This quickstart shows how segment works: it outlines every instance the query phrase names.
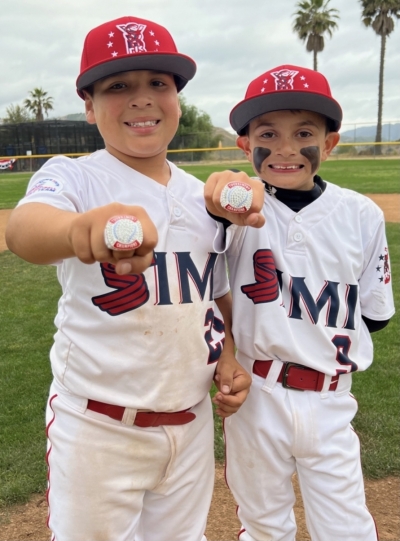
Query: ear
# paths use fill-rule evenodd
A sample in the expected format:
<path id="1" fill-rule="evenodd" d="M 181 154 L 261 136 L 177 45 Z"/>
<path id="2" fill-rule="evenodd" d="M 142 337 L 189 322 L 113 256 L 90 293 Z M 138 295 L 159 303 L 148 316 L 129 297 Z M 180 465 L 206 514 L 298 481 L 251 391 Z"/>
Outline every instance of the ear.
<path id="1" fill-rule="evenodd" d="M 325 161 L 331 153 L 338 143 L 340 139 L 340 137 L 339 133 L 335 132 L 329 132 L 326 136 L 325 140 L 325 144 L 321 154 L 321 161 Z"/>
<path id="2" fill-rule="evenodd" d="M 181 109 L 179 97 L 178 98 L 178 107 L 179 113 L 179 117 L 180 119 L 182 115 L 182 111 Z"/>
<path id="3" fill-rule="evenodd" d="M 84 90 L 83 91 L 85 103 L 85 107 L 86 121 L 90 124 L 96 124 L 96 121 L 94 111 L 93 97 Z"/>
<path id="4" fill-rule="evenodd" d="M 249 137 L 246 135 L 242 136 L 239 136 L 236 141 L 237 146 L 244 152 L 247 158 L 251 163 L 251 159 L 252 151 L 251 153 L 250 142 Z"/>

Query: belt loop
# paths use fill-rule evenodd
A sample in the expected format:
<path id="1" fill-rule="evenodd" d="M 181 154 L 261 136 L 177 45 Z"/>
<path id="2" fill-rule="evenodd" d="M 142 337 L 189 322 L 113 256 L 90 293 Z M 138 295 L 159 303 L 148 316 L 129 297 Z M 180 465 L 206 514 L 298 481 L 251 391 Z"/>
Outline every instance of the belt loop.
<path id="1" fill-rule="evenodd" d="M 335 395 L 339 395 L 346 394 L 351 390 L 352 382 L 352 374 L 350 373 L 345 373 L 347 374 L 342 374 L 340 375 L 337 387 L 335 391 Z"/>
<path id="2" fill-rule="evenodd" d="M 322 399 L 326 399 L 329 395 L 329 387 L 331 383 L 332 377 L 326 374 L 325 373 L 323 386 L 320 393 L 321 400 Z"/>
<path id="3" fill-rule="evenodd" d="M 268 393 L 271 393 L 276 384 L 284 363 L 278 360 L 273 360 L 271 366 L 264 383 L 262 387 L 262 390 Z"/>
<path id="4" fill-rule="evenodd" d="M 122 419 L 121 420 L 122 423 L 128 426 L 133 426 L 134 424 L 137 412 L 137 409 L 129 408 L 125 408 Z"/>

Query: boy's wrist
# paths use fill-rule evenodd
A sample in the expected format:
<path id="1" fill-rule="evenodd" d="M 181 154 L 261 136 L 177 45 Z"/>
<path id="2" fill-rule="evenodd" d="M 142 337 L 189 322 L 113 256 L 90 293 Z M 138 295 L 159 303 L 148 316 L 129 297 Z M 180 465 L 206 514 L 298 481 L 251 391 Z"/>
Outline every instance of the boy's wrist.
<path id="1" fill-rule="evenodd" d="M 232 225 L 232 222 L 231 222 L 227 219 L 223 217 L 215 215 L 212 213 L 206 208 L 206 210 L 209 216 L 216 221 L 223 224 L 223 225 L 225 229 L 231 225 Z"/>

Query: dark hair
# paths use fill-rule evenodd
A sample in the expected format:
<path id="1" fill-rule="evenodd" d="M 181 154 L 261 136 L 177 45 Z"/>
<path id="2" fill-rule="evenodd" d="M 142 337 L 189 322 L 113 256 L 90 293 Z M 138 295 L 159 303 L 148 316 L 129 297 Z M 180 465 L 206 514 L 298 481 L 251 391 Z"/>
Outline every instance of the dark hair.
<path id="1" fill-rule="evenodd" d="M 82 89 L 82 92 L 87 92 L 92 98 L 94 94 L 94 84 L 96 83 L 92 83 L 92 84 Z M 175 83 L 176 86 L 179 87 L 179 77 L 173 74 L 170 74 L 173 76 Z M 98 79 L 101 80 L 103 79 Z"/>
<path id="2" fill-rule="evenodd" d="M 325 118 L 326 128 L 326 134 L 337 131 L 335 121 L 319 113 L 315 113 Z M 241 131 L 238 135 L 242 136 L 246 135 L 247 137 L 249 134 L 249 124 L 247 124 Z M 299 109 L 286 109 L 292 112 L 293 114 L 301 112 L 301 110 Z"/>
<path id="3" fill-rule="evenodd" d="M 94 91 L 94 83 L 90 85 L 83 89 L 82 90 L 82 91 L 88 93 L 92 98 Z"/>

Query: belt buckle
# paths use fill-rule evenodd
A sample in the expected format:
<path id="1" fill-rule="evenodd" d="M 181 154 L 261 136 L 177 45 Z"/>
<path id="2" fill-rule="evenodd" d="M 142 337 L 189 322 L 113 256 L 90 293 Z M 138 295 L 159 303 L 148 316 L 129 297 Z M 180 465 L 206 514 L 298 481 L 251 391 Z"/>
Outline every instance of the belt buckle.
<path id="1" fill-rule="evenodd" d="M 282 387 L 298 391 L 304 392 L 304 389 L 302 389 L 295 387 L 290 386 L 287 382 L 288 374 L 289 371 L 291 367 L 297 367 L 304 370 L 307 368 L 305 366 L 296 363 L 290 362 L 286 363 L 285 362 L 282 378 Z"/>

